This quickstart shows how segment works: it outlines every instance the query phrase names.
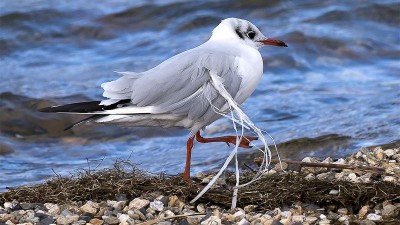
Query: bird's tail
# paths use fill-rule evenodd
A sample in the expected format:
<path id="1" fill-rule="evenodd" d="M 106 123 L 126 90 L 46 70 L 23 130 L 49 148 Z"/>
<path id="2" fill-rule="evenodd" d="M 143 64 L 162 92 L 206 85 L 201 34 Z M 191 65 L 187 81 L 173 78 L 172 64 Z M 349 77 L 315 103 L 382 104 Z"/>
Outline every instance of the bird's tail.
<path id="1" fill-rule="evenodd" d="M 99 119 L 109 115 L 102 113 L 106 110 L 111 110 L 116 108 L 122 104 L 127 104 L 131 101 L 128 99 L 124 99 L 126 100 L 121 100 L 113 104 L 109 105 L 100 105 L 101 101 L 92 101 L 75 103 L 63 105 L 48 107 L 39 109 L 40 112 L 53 113 L 57 113 L 80 114 L 90 114 L 92 115 L 69 126 L 64 129 L 65 131 L 70 129 L 85 122 Z M 96 112 L 99 113 L 100 114 L 96 114 Z"/>
<path id="2" fill-rule="evenodd" d="M 75 103 L 63 105 L 47 107 L 45 108 L 39 109 L 40 112 L 61 113 L 83 114 L 88 113 L 94 114 L 97 112 L 101 112 L 107 110 L 111 110 L 116 108 L 120 105 L 122 104 L 126 104 L 130 102 L 130 99 L 123 99 L 125 100 L 120 100 L 117 102 L 113 104 L 109 105 L 100 105 L 101 101 L 92 101 Z"/>

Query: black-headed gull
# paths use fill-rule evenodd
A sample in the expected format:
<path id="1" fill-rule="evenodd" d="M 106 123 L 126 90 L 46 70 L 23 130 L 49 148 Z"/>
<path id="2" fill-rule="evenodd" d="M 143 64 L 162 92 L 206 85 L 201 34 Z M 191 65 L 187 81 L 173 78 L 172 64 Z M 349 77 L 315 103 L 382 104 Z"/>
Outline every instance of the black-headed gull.
<path id="1" fill-rule="evenodd" d="M 104 91 L 103 96 L 108 99 L 101 101 L 83 102 L 45 108 L 40 111 L 47 112 L 72 113 L 79 114 L 92 114 L 92 116 L 73 125 L 74 126 L 84 121 L 103 123 L 120 123 L 131 126 L 184 127 L 191 130 L 187 143 L 186 165 L 183 175 L 184 180 L 190 180 L 190 167 L 191 155 L 194 139 L 201 143 L 216 142 L 222 142 L 236 144 L 237 136 L 230 136 L 207 138 L 200 136 L 200 130 L 232 110 L 226 99 L 231 98 L 240 106 L 254 91 L 263 73 L 263 61 L 258 49 L 265 45 L 288 47 L 283 41 L 265 37 L 255 25 L 245 20 L 234 18 L 223 19 L 213 31 L 209 40 L 198 47 L 186 51 L 170 58 L 150 70 L 143 72 L 118 72 L 122 75 L 119 79 L 101 84 Z M 258 138 L 245 136 L 238 142 L 240 147 L 250 148 L 249 142 Z M 221 89 L 228 92 L 221 93 Z"/>

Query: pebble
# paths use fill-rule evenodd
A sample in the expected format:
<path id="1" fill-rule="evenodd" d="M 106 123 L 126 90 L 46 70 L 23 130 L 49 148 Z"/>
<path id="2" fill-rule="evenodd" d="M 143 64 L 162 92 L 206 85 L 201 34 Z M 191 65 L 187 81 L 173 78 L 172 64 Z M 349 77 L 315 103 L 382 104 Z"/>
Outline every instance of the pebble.
<path id="1" fill-rule="evenodd" d="M 253 212 L 254 210 L 257 206 L 255 205 L 248 205 L 244 207 L 244 211 L 247 213 Z"/>
<path id="2" fill-rule="evenodd" d="M 206 210 L 204 204 L 198 204 L 196 208 L 199 213 L 205 213 Z"/>
<path id="3" fill-rule="evenodd" d="M 301 222 L 301 223 L 305 220 L 305 216 L 303 215 L 295 215 L 293 216 L 292 217 L 292 221 L 295 222 Z"/>
<path id="4" fill-rule="evenodd" d="M 145 207 L 149 205 L 150 201 L 146 199 L 136 198 L 132 200 L 129 204 L 128 208 L 131 209 L 140 209 Z"/>
<path id="5" fill-rule="evenodd" d="M 346 163 L 345 159 L 341 158 L 340 158 L 334 162 L 332 163 L 337 164 L 346 164 Z"/>
<path id="6" fill-rule="evenodd" d="M 245 215 L 244 211 L 240 210 L 238 211 L 237 212 L 233 214 L 234 221 L 238 221 L 242 220 L 245 216 Z"/>
<path id="7" fill-rule="evenodd" d="M 71 215 L 69 216 L 59 216 L 56 220 L 57 224 L 65 225 L 68 224 L 72 223 L 76 221 L 78 221 L 79 217 L 78 215 Z"/>
<path id="8" fill-rule="evenodd" d="M 338 195 L 339 194 L 339 190 L 333 190 L 335 189 L 331 190 L 330 190 L 329 194 L 332 195 Z"/>
<path id="9" fill-rule="evenodd" d="M 288 168 L 288 164 L 285 162 L 280 162 L 282 163 L 278 163 L 274 166 L 273 170 L 279 172 L 279 171 L 283 171 L 287 169 Z"/>
<path id="10" fill-rule="evenodd" d="M 84 205 L 79 208 L 82 210 L 82 211 L 87 213 L 96 214 L 99 207 L 99 204 L 92 201 L 87 201 Z"/>
<path id="11" fill-rule="evenodd" d="M 58 215 L 60 212 L 60 208 L 57 204 L 49 203 L 45 203 L 44 205 L 47 210 L 48 213 L 52 215 Z"/>
<path id="12" fill-rule="evenodd" d="M 400 204 L 397 208 L 396 206 L 391 204 L 386 204 L 388 205 L 384 205 L 382 210 L 381 212 L 382 216 L 386 217 L 390 217 L 394 218 L 399 216 L 400 212 Z"/>
<path id="13" fill-rule="evenodd" d="M 67 216 L 65 217 L 69 216 L 73 216 L 74 215 L 70 210 L 66 209 L 62 211 L 61 214 L 63 216 Z"/>
<path id="14" fill-rule="evenodd" d="M 367 205 L 364 206 L 360 209 L 358 214 L 359 218 L 364 219 L 367 214 L 369 210 L 369 206 Z"/>
<path id="15" fill-rule="evenodd" d="M 119 222 L 122 223 L 127 222 L 130 218 L 130 216 L 126 214 L 121 214 L 118 218 Z"/>
<path id="16" fill-rule="evenodd" d="M 374 152 L 375 156 L 378 160 L 382 160 L 384 158 L 384 154 L 385 155 L 383 150 L 381 150 L 383 149 L 379 147 L 375 149 Z"/>
<path id="17" fill-rule="evenodd" d="M 350 173 L 348 176 L 348 177 L 350 180 L 351 181 L 356 183 L 357 181 L 357 175 L 354 173 Z"/>
<path id="18" fill-rule="evenodd" d="M 316 176 L 318 178 L 316 179 L 323 180 L 330 180 L 334 178 L 335 176 L 335 174 L 331 172 L 327 172 L 325 173 L 321 173 Z"/>
<path id="19" fill-rule="evenodd" d="M 150 208 L 151 208 L 157 211 L 162 211 L 164 209 L 164 205 L 161 201 L 157 200 L 154 201 L 150 203 Z"/>
<path id="20" fill-rule="evenodd" d="M 314 180 L 315 179 L 315 175 L 311 173 L 309 174 L 304 178 L 307 180 Z"/>
<path id="21" fill-rule="evenodd" d="M 166 210 L 164 213 L 166 217 L 172 217 L 176 215 L 170 210 Z"/>
<path id="22" fill-rule="evenodd" d="M 118 201 L 108 200 L 107 203 L 108 206 L 118 210 L 123 210 L 126 204 L 126 201 Z"/>
<path id="23" fill-rule="evenodd" d="M 180 199 L 175 195 L 174 195 L 169 198 L 168 207 L 172 207 L 175 206 L 176 202 Z"/>
<path id="24" fill-rule="evenodd" d="M 242 219 L 236 224 L 241 225 L 250 225 L 250 222 L 248 221 L 244 218 Z"/>
<path id="25" fill-rule="evenodd" d="M 391 156 L 395 155 L 395 151 L 392 149 L 388 149 L 384 151 L 384 153 L 387 157 L 391 157 Z"/>
<path id="26" fill-rule="evenodd" d="M 374 213 L 369 214 L 367 215 L 367 219 L 373 221 L 380 221 L 382 218 L 383 217 Z"/>
<path id="27" fill-rule="evenodd" d="M 105 222 L 104 221 L 97 218 L 93 218 L 95 219 L 91 219 L 89 222 L 90 224 L 97 225 L 101 225 Z"/>
<path id="28" fill-rule="evenodd" d="M 383 179 L 383 181 L 390 182 L 396 182 L 396 179 L 392 176 L 384 176 Z"/>
<path id="29" fill-rule="evenodd" d="M 119 224 L 119 221 L 117 217 L 113 216 L 102 216 L 102 218 L 104 222 L 104 223 L 109 224 Z"/>
<path id="30" fill-rule="evenodd" d="M 343 215 L 347 215 L 348 213 L 348 209 L 346 208 L 339 208 L 337 211 L 338 214 Z"/>

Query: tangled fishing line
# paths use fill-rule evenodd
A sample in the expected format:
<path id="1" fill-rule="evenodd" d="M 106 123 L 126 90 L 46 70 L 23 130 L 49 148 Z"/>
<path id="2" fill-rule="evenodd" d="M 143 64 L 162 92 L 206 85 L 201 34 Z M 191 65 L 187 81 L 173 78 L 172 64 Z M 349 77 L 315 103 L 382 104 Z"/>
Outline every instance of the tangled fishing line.
<path id="1" fill-rule="evenodd" d="M 263 135 L 262 130 L 258 128 L 242 110 L 229 93 L 225 88 L 223 84 L 223 79 L 211 71 L 210 70 L 211 82 L 214 87 L 225 100 L 229 108 L 230 116 L 226 115 L 223 110 L 217 108 L 209 101 L 214 111 L 218 114 L 227 118 L 232 121 L 233 127 L 236 132 L 236 143 L 234 148 L 229 155 L 221 168 L 218 172 L 208 184 L 207 186 L 202 189 L 200 193 L 190 202 L 193 203 L 197 200 L 212 187 L 217 180 L 226 169 L 229 163 L 235 158 L 235 173 L 236 183 L 234 187 L 233 186 L 232 208 L 236 207 L 237 203 L 238 189 L 247 186 L 260 179 L 264 173 L 268 172 L 268 168 L 270 164 L 271 160 L 271 152 L 266 140 L 265 136 Z M 240 175 L 237 155 L 238 151 L 238 147 L 241 141 L 244 137 L 244 133 L 245 129 L 257 135 L 258 139 L 261 140 L 264 146 L 264 150 L 258 147 L 256 148 L 260 151 L 264 153 L 263 160 L 257 172 L 254 176 L 249 182 L 240 185 Z M 240 127 L 240 132 L 238 129 L 238 124 Z"/>

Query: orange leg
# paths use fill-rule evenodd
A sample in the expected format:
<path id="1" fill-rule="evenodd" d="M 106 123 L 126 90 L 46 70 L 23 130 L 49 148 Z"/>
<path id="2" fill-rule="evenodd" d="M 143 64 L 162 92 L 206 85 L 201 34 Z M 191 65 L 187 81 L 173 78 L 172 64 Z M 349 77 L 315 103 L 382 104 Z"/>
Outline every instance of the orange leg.
<path id="1" fill-rule="evenodd" d="M 210 138 L 205 138 L 200 135 L 200 131 L 199 130 L 196 134 L 196 140 L 201 143 L 220 142 L 224 142 L 229 145 L 230 144 L 236 144 L 236 136 L 226 136 Z M 247 136 L 243 136 L 241 142 L 239 143 L 239 147 L 247 148 L 251 148 L 250 143 L 251 141 L 259 139 L 257 137 Z"/>
<path id="2" fill-rule="evenodd" d="M 190 182 L 190 172 L 191 156 L 191 152 L 193 147 L 194 137 L 195 136 L 191 137 L 190 137 L 187 142 L 187 147 L 186 160 L 186 164 L 185 169 L 183 175 L 183 180 L 189 182 Z"/>
<path id="3" fill-rule="evenodd" d="M 198 131 L 195 136 L 189 138 L 187 142 L 187 146 L 186 161 L 185 169 L 183 173 L 183 180 L 191 183 L 190 176 L 191 154 L 194 143 L 194 139 L 196 136 L 196 140 L 201 143 L 220 142 L 224 142 L 229 145 L 230 144 L 236 144 L 236 136 L 226 136 L 210 138 L 205 138 L 200 135 L 200 131 Z M 239 143 L 239 147 L 247 148 L 251 148 L 250 143 L 251 141 L 259 139 L 257 137 L 247 136 L 243 136 L 241 142 Z"/>

